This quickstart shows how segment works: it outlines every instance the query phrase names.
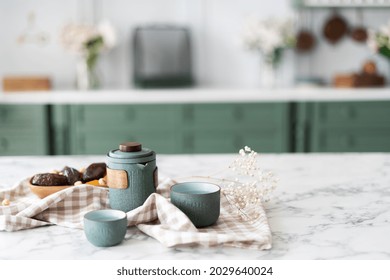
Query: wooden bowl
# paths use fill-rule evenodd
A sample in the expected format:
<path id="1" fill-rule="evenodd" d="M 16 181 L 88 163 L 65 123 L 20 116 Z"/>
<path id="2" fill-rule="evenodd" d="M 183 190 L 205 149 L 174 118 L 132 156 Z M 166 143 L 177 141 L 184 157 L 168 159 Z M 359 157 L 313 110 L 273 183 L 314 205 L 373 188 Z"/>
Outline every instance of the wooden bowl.
<path id="1" fill-rule="evenodd" d="M 31 178 L 28 182 L 29 187 L 32 192 L 40 198 L 45 198 L 45 197 L 62 190 L 70 187 L 74 187 L 72 185 L 58 186 L 39 186 L 31 184 Z"/>

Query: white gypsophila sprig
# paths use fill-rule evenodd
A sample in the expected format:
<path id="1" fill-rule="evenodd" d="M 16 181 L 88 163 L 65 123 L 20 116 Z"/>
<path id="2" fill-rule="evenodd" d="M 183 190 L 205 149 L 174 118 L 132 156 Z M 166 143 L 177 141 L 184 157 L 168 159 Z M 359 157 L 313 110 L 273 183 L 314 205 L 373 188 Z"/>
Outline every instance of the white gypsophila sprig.
<path id="1" fill-rule="evenodd" d="M 258 166 L 257 157 L 257 153 L 250 148 L 246 146 L 239 151 L 239 157 L 234 160 L 228 168 L 235 177 L 234 180 L 227 178 L 222 178 L 222 192 L 232 205 L 236 207 L 238 213 L 246 220 L 251 221 L 255 221 L 259 218 L 261 202 L 268 201 L 272 192 L 276 188 L 278 180 L 272 172 L 263 170 Z"/>

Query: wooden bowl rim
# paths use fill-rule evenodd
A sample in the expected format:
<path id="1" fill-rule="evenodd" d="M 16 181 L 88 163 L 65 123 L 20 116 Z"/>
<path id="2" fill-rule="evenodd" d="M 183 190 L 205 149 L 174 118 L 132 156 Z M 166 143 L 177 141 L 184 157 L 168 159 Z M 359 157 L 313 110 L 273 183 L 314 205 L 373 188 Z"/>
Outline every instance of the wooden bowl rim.
<path id="1" fill-rule="evenodd" d="M 48 196 L 52 194 L 67 188 L 72 187 L 74 186 L 72 185 L 53 186 L 43 186 L 33 185 L 31 182 L 32 177 L 31 179 L 28 179 L 28 184 L 31 191 L 36 195 L 41 198 L 47 197 Z M 45 195 L 42 195 L 41 192 L 45 192 Z"/>

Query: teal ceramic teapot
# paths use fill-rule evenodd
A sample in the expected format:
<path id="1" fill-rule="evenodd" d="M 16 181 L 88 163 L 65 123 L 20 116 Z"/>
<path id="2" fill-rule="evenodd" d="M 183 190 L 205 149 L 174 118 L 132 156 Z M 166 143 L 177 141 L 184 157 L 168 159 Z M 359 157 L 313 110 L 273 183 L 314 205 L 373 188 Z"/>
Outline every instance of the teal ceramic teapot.
<path id="1" fill-rule="evenodd" d="M 112 150 L 108 153 L 106 158 L 107 170 L 107 184 L 109 188 L 109 200 L 111 209 L 121 210 L 127 212 L 132 210 L 142 205 L 149 196 L 154 193 L 158 183 L 158 173 L 156 165 L 156 155 L 154 151 L 146 148 L 142 148 L 142 144 L 135 142 L 128 142 L 120 144 L 119 149 Z"/>

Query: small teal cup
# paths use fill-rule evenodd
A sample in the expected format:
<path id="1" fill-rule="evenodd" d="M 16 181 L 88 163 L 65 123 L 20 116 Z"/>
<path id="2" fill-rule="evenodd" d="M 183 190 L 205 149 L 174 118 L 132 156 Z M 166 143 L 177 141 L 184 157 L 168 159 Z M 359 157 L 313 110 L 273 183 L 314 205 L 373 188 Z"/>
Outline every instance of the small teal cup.
<path id="1" fill-rule="evenodd" d="M 214 224 L 218 220 L 220 213 L 220 187 L 214 184 L 205 182 L 187 182 L 183 183 L 179 183 L 172 186 L 170 194 L 172 204 L 173 204 L 183 212 L 191 221 L 196 227 L 206 227 Z"/>
<path id="2" fill-rule="evenodd" d="M 107 247 L 116 245 L 122 242 L 126 233 L 127 229 L 127 216 L 125 212 L 119 210 L 106 209 L 102 210 L 97 210 L 89 212 L 84 215 L 84 230 L 87 240 L 94 245 L 98 247 Z"/>

